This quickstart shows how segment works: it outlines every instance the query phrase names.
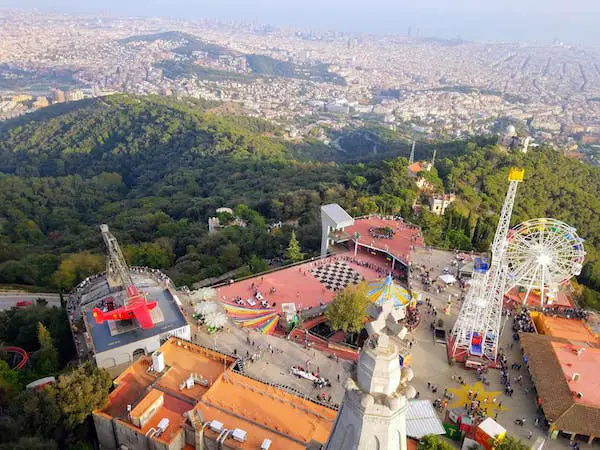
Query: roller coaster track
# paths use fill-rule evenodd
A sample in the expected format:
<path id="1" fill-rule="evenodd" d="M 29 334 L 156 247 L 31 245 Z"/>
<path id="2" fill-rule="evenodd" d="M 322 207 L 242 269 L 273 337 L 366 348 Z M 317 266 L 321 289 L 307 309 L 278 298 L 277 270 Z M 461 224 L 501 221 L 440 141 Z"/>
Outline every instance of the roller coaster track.
<path id="1" fill-rule="evenodd" d="M 21 361 L 14 367 L 17 369 L 22 369 L 28 361 L 29 360 L 29 356 L 27 352 L 23 349 L 18 347 L 10 346 L 6 347 L 0 347 L 0 350 L 2 350 L 6 351 L 10 353 L 14 353 L 20 356 L 21 356 Z"/>

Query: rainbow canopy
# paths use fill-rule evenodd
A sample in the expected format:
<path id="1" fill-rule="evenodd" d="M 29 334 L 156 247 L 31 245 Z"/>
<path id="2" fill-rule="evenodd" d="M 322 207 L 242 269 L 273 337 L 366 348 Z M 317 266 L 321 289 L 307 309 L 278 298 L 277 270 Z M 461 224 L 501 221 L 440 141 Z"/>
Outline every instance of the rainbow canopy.
<path id="1" fill-rule="evenodd" d="M 385 279 L 369 283 L 368 297 L 371 302 L 376 303 L 381 306 L 384 300 L 390 298 L 396 308 L 407 306 L 411 302 L 416 303 L 418 297 L 417 293 L 412 295 L 404 288 L 395 283 L 389 274 Z"/>
<path id="2" fill-rule="evenodd" d="M 252 309 L 223 303 L 223 306 L 232 320 L 243 327 L 253 328 L 264 334 L 271 334 L 276 327 L 279 320 L 279 317 L 275 309 Z"/>

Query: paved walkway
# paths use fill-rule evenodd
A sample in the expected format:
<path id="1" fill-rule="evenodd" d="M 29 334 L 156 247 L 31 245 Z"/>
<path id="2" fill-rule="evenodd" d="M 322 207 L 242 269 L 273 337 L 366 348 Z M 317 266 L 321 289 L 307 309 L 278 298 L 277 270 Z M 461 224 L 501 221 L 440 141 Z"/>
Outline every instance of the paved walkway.
<path id="1" fill-rule="evenodd" d="M 426 313 L 426 309 L 421 305 L 422 317 L 422 324 L 413 334 L 417 340 L 413 348 L 413 369 L 415 374 L 414 385 L 422 398 L 434 400 L 442 397 L 445 388 L 459 387 L 458 383 L 452 381 L 452 375 L 460 376 L 470 385 L 477 381 L 475 371 L 465 369 L 463 365 L 449 366 L 447 361 L 446 346 L 434 343 L 429 326 L 434 317 Z M 486 376 L 490 383 L 485 390 L 502 392 L 498 399 L 509 411 L 499 413 L 497 421 L 508 430 L 509 434 L 520 438 L 531 445 L 538 436 L 546 437 L 548 430 L 533 426 L 537 415 L 536 401 L 526 368 L 522 367 L 520 371 L 511 371 L 511 384 L 514 390 L 513 397 L 504 396 L 499 371 L 490 369 Z M 416 276 L 411 279 L 413 288 L 422 294 L 423 298 L 429 297 L 438 311 L 436 319 L 441 317 L 444 321 L 444 328 L 449 332 L 454 324 L 460 307 L 457 301 L 451 309 L 451 314 L 447 316 L 441 313 L 448 300 L 448 294 L 460 294 L 460 289 L 456 287 L 449 288 L 443 293 L 426 292 Z M 413 265 L 421 264 L 434 269 L 430 275 L 433 280 L 442 272 L 444 267 L 449 267 L 451 274 L 455 275 L 456 266 L 452 266 L 451 262 L 454 256 L 451 252 L 420 249 L 413 254 Z M 508 359 L 508 367 L 514 362 L 520 362 L 522 348 L 516 343 L 511 350 L 512 335 L 510 328 L 512 324 L 509 320 L 504 326 L 505 330 L 500 343 Z M 568 448 L 568 440 L 561 438 L 557 440 L 546 439 L 544 449 L 556 450 Z M 526 417 L 526 425 L 522 427 L 514 424 L 514 419 Z M 438 387 L 436 394 L 427 389 L 428 382 Z M 514 383 L 514 376 L 523 375 L 523 384 Z M 532 440 L 528 442 L 527 437 L 530 430 L 533 434 Z M 580 442 L 580 448 L 592 448 L 586 444 Z"/>
<path id="2" fill-rule="evenodd" d="M 246 370 L 249 375 L 267 380 L 272 383 L 286 385 L 313 398 L 325 391 L 327 397 L 331 395 L 331 404 L 339 404 L 343 398 L 345 381 L 349 374 L 352 366 L 351 362 L 340 359 L 336 361 L 316 349 L 307 349 L 300 345 L 279 337 L 264 335 L 254 331 L 233 327 L 228 330 L 209 335 L 205 332 L 194 327 L 192 331 L 193 342 L 228 353 L 244 357 L 254 355 L 259 355 L 259 359 L 246 365 Z M 318 371 L 321 376 L 329 379 L 333 386 L 322 389 L 315 388 L 312 383 L 307 380 L 298 378 L 290 374 L 290 368 L 295 365 L 299 365 L 312 371 Z M 338 383 L 338 373 L 340 377 Z"/>
<path id="3" fill-rule="evenodd" d="M 253 331 L 234 328 L 211 336 L 193 327 L 193 340 L 203 345 L 243 356 L 260 353 L 260 359 L 248 365 L 247 371 L 250 375 L 268 380 L 273 383 L 287 385 L 309 396 L 315 397 L 323 391 L 331 398 L 331 404 L 340 404 L 344 394 L 344 383 L 352 367 L 352 363 L 341 359 L 336 362 L 316 349 L 306 349 L 300 345 L 275 336 L 266 336 Z M 412 366 L 416 377 L 412 383 L 420 394 L 420 398 L 434 400 L 443 396 L 444 389 L 460 385 L 451 378 L 460 376 L 470 385 L 477 381 L 475 371 L 465 369 L 462 365 L 448 366 L 445 344 L 434 343 L 429 327 L 430 322 L 442 318 L 447 331 L 451 330 L 459 310 L 459 302 L 455 300 L 449 316 L 441 312 L 448 302 L 449 294 L 455 294 L 454 299 L 461 295 L 460 288 L 450 287 L 441 293 L 425 291 L 416 271 L 411 279 L 413 289 L 422 294 L 423 299 L 429 298 L 438 312 L 436 317 L 426 313 L 426 308 L 421 305 L 422 319 L 421 325 L 412 334 L 414 338 Z M 526 369 L 522 367 L 521 371 L 511 371 L 511 380 L 518 375 L 523 375 L 524 385 L 513 382 L 514 394 L 511 398 L 504 395 L 498 370 L 490 370 L 487 375 L 490 384 L 485 390 L 502 392 L 498 398 L 508 410 L 500 413 L 497 420 L 512 435 L 532 444 L 538 436 L 546 437 L 546 430 L 535 426 L 536 405 Z M 452 275 L 457 267 L 450 264 L 454 256 L 451 252 L 420 249 L 413 254 L 414 265 L 423 264 L 432 271 L 431 278 L 435 279 L 448 266 Z M 332 386 L 323 390 L 317 389 L 308 380 L 299 379 L 289 374 L 291 365 L 298 365 L 319 371 L 321 375 L 331 380 Z M 520 348 L 518 344 L 509 349 L 512 338 L 509 330 L 503 334 L 501 345 L 506 351 L 509 366 L 520 359 Z M 560 438 L 556 440 L 546 440 L 545 449 L 555 450 L 568 448 L 567 439 Z M 528 421 L 523 427 L 514 424 L 514 420 L 523 417 Z M 427 389 L 428 382 L 438 387 L 437 394 Z M 528 442 L 527 437 L 530 430 L 534 433 L 532 440 Z M 586 444 L 580 443 L 581 448 L 591 448 Z M 339 373 L 341 382 L 336 381 Z M 512 324 L 506 323 L 506 329 Z M 443 420 L 443 411 L 439 415 Z"/>

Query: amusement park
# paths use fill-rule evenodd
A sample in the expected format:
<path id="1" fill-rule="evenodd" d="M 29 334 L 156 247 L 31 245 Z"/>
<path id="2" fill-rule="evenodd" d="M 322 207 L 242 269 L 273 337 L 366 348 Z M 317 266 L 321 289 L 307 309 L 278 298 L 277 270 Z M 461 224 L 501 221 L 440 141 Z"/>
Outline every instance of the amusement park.
<path id="1" fill-rule="evenodd" d="M 489 254 L 443 250 L 426 246 L 420 228 L 397 216 L 370 215 L 352 218 L 339 204 L 321 205 L 321 256 L 243 278 L 195 288 L 176 288 L 168 276 L 156 269 L 128 266 L 115 236 L 106 224 L 99 227 L 106 249 L 106 271 L 85 278 L 68 296 L 66 309 L 78 358 L 107 370 L 116 380 L 106 406 L 93 412 L 97 436 L 103 448 L 135 447 L 140 439 L 159 448 L 201 448 L 202 443 L 227 444 L 227 448 L 346 448 L 348 426 L 356 430 L 355 441 L 385 439 L 411 449 L 426 435 L 443 436 L 455 446 L 491 449 L 506 439 L 518 439 L 531 449 L 590 446 L 600 434 L 600 398 L 595 373 L 600 367 L 600 342 L 592 316 L 575 305 L 570 280 L 581 272 L 585 257 L 584 242 L 574 227 L 554 218 L 533 218 L 511 227 L 511 219 L 519 184 L 526 181 L 523 169 L 508 170 L 508 188 Z M 4 347 L 15 370 L 23 369 L 31 356 L 20 347 Z M 357 321 L 333 316 L 350 316 L 355 305 L 360 304 Z M 54 378 L 34 381 L 32 388 L 55 382 Z"/>

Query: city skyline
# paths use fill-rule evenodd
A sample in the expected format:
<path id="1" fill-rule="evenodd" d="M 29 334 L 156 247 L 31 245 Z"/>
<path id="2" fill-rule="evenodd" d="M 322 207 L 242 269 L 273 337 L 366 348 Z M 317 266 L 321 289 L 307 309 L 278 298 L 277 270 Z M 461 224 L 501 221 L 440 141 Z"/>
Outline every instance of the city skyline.
<path id="1" fill-rule="evenodd" d="M 413 36 L 449 38 L 459 38 L 476 41 L 511 41 L 549 43 L 556 39 L 573 45 L 590 46 L 600 46 L 600 30 L 595 26 L 594 19 L 600 12 L 600 4 L 587 0 L 578 0 L 566 4 L 560 0 L 519 2 L 515 0 L 487 2 L 484 6 L 475 0 L 459 0 L 449 4 L 440 0 L 424 0 L 415 5 L 405 1 L 377 0 L 367 3 L 355 1 L 329 0 L 323 3 L 312 0 L 286 2 L 285 8 L 273 0 L 261 0 L 250 2 L 228 0 L 200 6 L 191 0 L 179 0 L 173 3 L 162 0 L 153 0 L 142 3 L 92 0 L 84 4 L 70 0 L 58 0 L 50 3 L 46 0 L 6 0 L 5 7 L 21 9 L 36 8 L 43 10 L 76 14 L 84 13 L 113 15 L 158 16 L 182 19 L 210 19 L 242 21 L 250 23 L 320 29 L 332 29 L 340 31 L 406 35 L 410 32 Z"/>

